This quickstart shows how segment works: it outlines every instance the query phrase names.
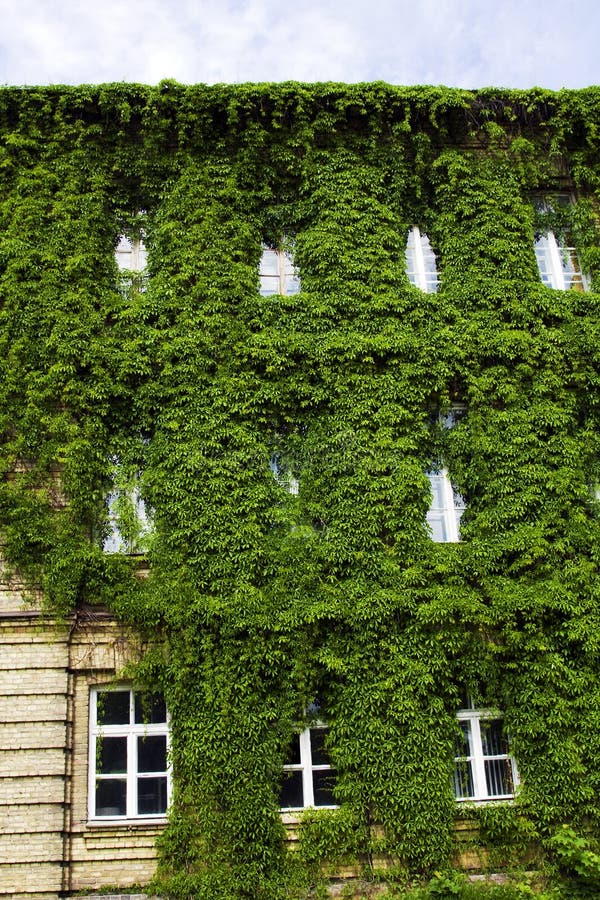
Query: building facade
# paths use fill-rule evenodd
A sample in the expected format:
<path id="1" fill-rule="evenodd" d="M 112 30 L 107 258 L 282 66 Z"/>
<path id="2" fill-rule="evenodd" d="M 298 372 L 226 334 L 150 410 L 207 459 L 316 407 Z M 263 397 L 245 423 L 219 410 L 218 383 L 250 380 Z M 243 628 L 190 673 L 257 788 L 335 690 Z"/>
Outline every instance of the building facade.
<path id="1" fill-rule="evenodd" d="M 597 293 L 600 94 L 596 89 L 555 93 L 324 85 L 182 86 L 166 81 L 154 89 L 133 85 L 1 90 L 0 311 L 3 590 L 0 596 L 0 896 L 48 900 L 96 890 L 139 890 L 159 871 L 153 889 L 174 897 L 300 897 L 323 875 L 402 870 L 423 877 L 443 864 L 480 865 L 484 855 L 462 852 L 456 836 L 479 828 L 482 846 L 494 815 L 516 850 L 566 825 L 596 835 L 600 784 L 599 576 L 600 376 Z"/>

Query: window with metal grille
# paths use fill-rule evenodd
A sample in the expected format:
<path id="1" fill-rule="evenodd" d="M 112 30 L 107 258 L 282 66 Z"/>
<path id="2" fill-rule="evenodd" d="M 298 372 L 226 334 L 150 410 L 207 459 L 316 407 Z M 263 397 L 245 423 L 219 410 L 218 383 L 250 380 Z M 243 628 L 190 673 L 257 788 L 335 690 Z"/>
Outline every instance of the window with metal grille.
<path id="1" fill-rule="evenodd" d="M 487 710 L 477 710 L 469 708 L 460 710 L 457 715 L 459 730 L 456 740 L 453 784 L 456 799 L 476 801 L 513 798 L 517 779 L 516 765 L 509 753 L 508 741 L 503 729 L 503 721 L 498 712 Z"/>
<path id="2" fill-rule="evenodd" d="M 541 280 L 546 286 L 558 290 L 575 289 L 583 292 L 588 289 L 587 280 L 581 270 L 575 247 L 567 246 L 555 236 L 554 232 L 548 231 L 547 233 L 538 235 L 535 240 L 535 253 Z"/>
<path id="3" fill-rule="evenodd" d="M 427 476 L 430 483 L 432 498 L 426 518 L 433 542 L 458 542 L 460 538 L 460 521 L 466 507 L 465 500 L 452 484 L 446 469 L 442 468 L 439 472 L 428 471 Z"/>
<path id="4" fill-rule="evenodd" d="M 534 201 L 537 229 L 534 238 L 534 250 L 541 280 L 546 286 L 558 290 L 576 289 L 583 292 L 589 288 L 587 279 L 582 271 L 570 233 L 569 225 L 573 199 L 569 194 L 559 193 L 549 197 L 536 197 Z"/>
<path id="5" fill-rule="evenodd" d="M 427 235 L 423 234 L 417 226 L 413 226 L 408 233 L 405 255 L 407 276 L 413 285 L 428 293 L 437 292 L 439 281 L 435 255 L 432 249 Z"/>

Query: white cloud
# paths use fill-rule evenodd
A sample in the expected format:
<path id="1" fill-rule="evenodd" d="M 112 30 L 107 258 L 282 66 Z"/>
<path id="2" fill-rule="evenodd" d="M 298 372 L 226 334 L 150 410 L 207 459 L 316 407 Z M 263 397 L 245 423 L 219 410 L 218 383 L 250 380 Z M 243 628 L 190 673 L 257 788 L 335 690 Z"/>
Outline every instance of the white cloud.
<path id="1" fill-rule="evenodd" d="M 600 22 L 600 9 L 595 0 L 576 0 L 567 11 L 563 0 L 486 0 L 297 0 L 294 4 L 282 0 L 100 0 L 93 6 L 80 6 L 81 0 L 0 0 L 0 82 L 15 84 L 100 82 L 121 80 L 154 83 L 165 77 L 185 82 L 316 80 L 383 80 L 401 84 L 430 83 L 472 87 L 494 84 L 501 86 L 579 86 L 600 82 L 595 42 Z"/>

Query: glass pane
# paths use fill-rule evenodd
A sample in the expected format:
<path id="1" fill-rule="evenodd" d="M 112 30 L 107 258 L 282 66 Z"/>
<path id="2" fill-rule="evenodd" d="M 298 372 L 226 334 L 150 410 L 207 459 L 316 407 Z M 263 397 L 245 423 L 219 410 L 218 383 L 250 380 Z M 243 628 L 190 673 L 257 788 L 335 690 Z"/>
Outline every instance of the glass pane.
<path id="1" fill-rule="evenodd" d="M 286 757 L 286 765 L 300 765 L 301 761 L 300 750 L 300 735 L 296 733 L 293 736 Z"/>
<path id="2" fill-rule="evenodd" d="M 468 756 L 472 756 L 472 745 L 471 728 L 469 722 L 459 722 L 460 734 L 457 734 L 455 741 L 455 748 L 454 755 L 458 757 Z"/>
<path id="3" fill-rule="evenodd" d="M 147 264 L 147 252 L 143 243 L 140 241 L 138 249 L 138 270 L 141 271 L 146 268 Z"/>
<path id="4" fill-rule="evenodd" d="M 333 794 L 336 778 L 335 770 L 331 769 L 325 770 L 313 770 L 313 789 L 315 806 L 328 806 L 335 805 L 336 802 Z"/>
<path id="5" fill-rule="evenodd" d="M 430 486 L 432 495 L 432 500 L 431 504 L 432 508 L 440 509 L 444 507 L 444 489 L 445 475 L 436 475 L 427 473 L 430 482 Z"/>
<path id="6" fill-rule="evenodd" d="M 115 256 L 119 269 L 132 269 L 132 257 L 133 247 L 131 241 L 124 236 L 121 236 L 120 240 L 115 252 Z"/>
<path id="7" fill-rule="evenodd" d="M 279 277 L 266 276 L 260 275 L 260 291 L 261 295 L 266 296 L 278 294 L 280 289 L 280 284 Z"/>
<path id="8" fill-rule="evenodd" d="M 323 727 L 321 728 L 313 728 L 310 730 L 311 752 L 312 765 L 329 765 L 330 761 L 328 752 L 326 750 L 324 745 L 327 729 Z"/>
<path id="9" fill-rule="evenodd" d="M 164 698 L 158 694 L 141 694 L 137 693 L 134 698 L 135 702 L 135 722 L 147 724 L 166 723 L 166 706 Z"/>
<path id="10" fill-rule="evenodd" d="M 138 794 L 137 811 L 138 815 L 142 815 L 161 814 L 166 812 L 167 806 L 167 781 L 166 777 L 154 777 L 152 778 L 138 778 Z"/>
<path id="11" fill-rule="evenodd" d="M 453 778 L 454 794 L 457 799 L 469 798 L 474 796 L 472 770 L 472 763 L 468 760 L 463 759 L 455 761 L 454 774 Z"/>
<path id="12" fill-rule="evenodd" d="M 275 250 L 265 249 L 262 253 L 259 271 L 261 276 L 279 276 L 279 253 Z"/>
<path id="13" fill-rule="evenodd" d="M 426 235 L 421 235 L 421 243 L 423 254 L 423 258 L 425 274 L 425 286 L 427 292 L 437 292 L 438 280 L 436 261 L 435 256 L 431 248 L 429 240 Z"/>
<path id="14" fill-rule="evenodd" d="M 280 792 L 279 799 L 280 808 L 302 808 L 304 805 L 304 801 L 302 777 L 302 770 L 294 770 L 292 771 L 284 771 Z"/>
<path id="15" fill-rule="evenodd" d="M 408 233 L 406 248 L 405 253 L 406 271 L 410 282 L 415 286 L 417 282 L 416 271 L 415 231 L 411 228 Z"/>
<path id="16" fill-rule="evenodd" d="M 152 736 L 138 737 L 137 741 L 138 759 L 138 772 L 162 772 L 166 771 L 167 765 L 166 735 L 160 735 L 158 736 Z"/>
<path id="17" fill-rule="evenodd" d="M 288 295 L 293 295 L 299 293 L 301 289 L 300 278 L 295 275 L 286 275 L 284 280 L 285 284 L 285 293 Z"/>
<path id="18" fill-rule="evenodd" d="M 126 815 L 126 780 L 98 780 L 96 783 L 95 806 L 95 814 L 98 816 L 122 816 Z"/>
<path id="19" fill-rule="evenodd" d="M 539 272 L 542 283 L 549 287 L 553 287 L 551 258 L 549 242 L 547 236 L 542 235 L 537 238 L 535 242 L 535 253 Z"/>
<path id="20" fill-rule="evenodd" d="M 127 774 L 127 737 L 112 737 L 102 736 L 98 738 L 97 749 L 98 749 L 97 770 L 98 774 Z"/>
<path id="21" fill-rule="evenodd" d="M 130 724 L 130 692 L 128 691 L 103 691 L 98 693 L 97 698 L 97 721 L 98 725 Z"/>
<path id="22" fill-rule="evenodd" d="M 440 512 L 435 512 L 429 510 L 426 517 L 426 520 L 431 530 L 431 537 L 434 542 L 448 542 L 448 537 L 447 528 L 444 514 Z"/>
<path id="23" fill-rule="evenodd" d="M 482 720 L 480 724 L 483 756 L 505 755 L 508 753 L 507 743 L 502 734 L 502 720 L 498 719 L 494 720 Z"/>
<path id="24" fill-rule="evenodd" d="M 485 771 L 487 790 L 488 796 L 501 796 L 513 794 L 512 775 L 509 759 L 494 759 L 492 760 L 485 760 Z"/>

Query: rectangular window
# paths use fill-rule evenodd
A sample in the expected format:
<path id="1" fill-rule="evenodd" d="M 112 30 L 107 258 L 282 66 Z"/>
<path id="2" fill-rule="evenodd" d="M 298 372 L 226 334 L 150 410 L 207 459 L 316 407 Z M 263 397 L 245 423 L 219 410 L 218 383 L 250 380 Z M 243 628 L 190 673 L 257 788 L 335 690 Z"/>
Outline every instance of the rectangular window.
<path id="1" fill-rule="evenodd" d="M 167 759 L 168 749 L 168 735 L 167 714 L 164 701 L 160 696 L 140 694 L 125 688 L 92 688 L 90 698 L 89 787 L 89 815 L 91 819 L 127 819 L 164 816 L 168 808 L 170 787 Z"/>
<path id="2" fill-rule="evenodd" d="M 140 492 L 140 484 L 141 472 L 133 466 L 125 466 L 117 455 L 113 455 L 111 459 L 112 470 L 111 474 L 112 488 L 106 496 L 105 500 L 108 516 L 108 529 L 101 544 L 105 553 L 124 553 L 128 554 L 143 553 L 148 551 L 153 530 L 153 523 Z"/>
<path id="3" fill-rule="evenodd" d="M 300 292 L 300 279 L 295 268 L 293 258 L 289 252 L 279 249 L 263 247 L 259 268 L 260 292 L 262 296 L 275 295 L 292 295 Z"/>
<path id="4" fill-rule="evenodd" d="M 131 239 L 122 234 L 115 250 L 115 257 L 119 271 L 118 289 L 124 296 L 129 297 L 132 293 L 145 291 L 149 277 L 146 272 L 147 260 L 147 253 L 142 238 Z"/>
<path id="5" fill-rule="evenodd" d="M 486 710 L 462 709 L 457 715 L 460 732 L 456 740 L 454 771 L 454 792 L 457 800 L 481 801 L 495 799 L 508 799 L 513 797 L 517 776 L 515 763 L 509 753 L 508 741 L 503 731 L 503 721 L 497 712 Z"/>
<path id="6" fill-rule="evenodd" d="M 431 537 L 434 542 L 458 542 L 460 538 L 460 521 L 466 507 L 465 500 L 456 490 L 452 484 L 446 469 L 442 468 L 440 472 L 430 471 L 426 473 L 430 483 L 432 499 L 426 518 L 431 533 Z"/>
<path id="7" fill-rule="evenodd" d="M 428 293 L 433 293 L 437 292 L 439 281 L 436 264 L 436 259 L 427 235 L 421 233 L 418 227 L 414 226 L 409 230 L 405 254 L 407 275 L 411 284 Z"/>
<path id="8" fill-rule="evenodd" d="M 269 467 L 277 483 L 287 491 L 290 495 L 297 496 L 299 493 L 299 480 L 294 475 L 290 466 L 285 463 L 280 453 L 273 453 L 270 458 L 269 463 Z"/>
<path id="9" fill-rule="evenodd" d="M 335 771 L 332 767 L 325 744 L 327 726 L 321 722 L 316 724 L 294 735 L 284 770 L 283 780 L 280 793 L 280 809 L 285 810 L 297 810 L 309 807 L 333 807 L 337 805 L 333 796 L 333 790 L 335 783 Z"/>
<path id="10" fill-rule="evenodd" d="M 152 532 L 152 523 L 148 515 L 144 501 L 141 497 L 138 488 L 134 488 L 128 491 L 115 490 L 109 493 L 106 499 L 108 510 L 108 522 L 109 530 L 102 543 L 102 548 L 105 553 L 141 554 L 147 551 L 149 546 L 149 539 Z"/>
<path id="11" fill-rule="evenodd" d="M 555 236 L 551 230 L 544 234 L 538 235 L 535 240 L 535 253 L 541 280 L 548 287 L 558 290 L 575 289 L 583 292 L 588 289 L 587 280 L 581 270 L 575 248 L 571 246 L 567 246 Z"/>
<path id="12" fill-rule="evenodd" d="M 569 234 L 570 213 L 572 206 L 572 197 L 568 194 L 560 193 L 549 197 L 537 197 L 534 201 L 537 222 L 534 247 L 536 259 L 541 280 L 546 286 L 558 290 L 575 289 L 581 291 L 589 290 L 587 280 L 583 273 Z"/>

